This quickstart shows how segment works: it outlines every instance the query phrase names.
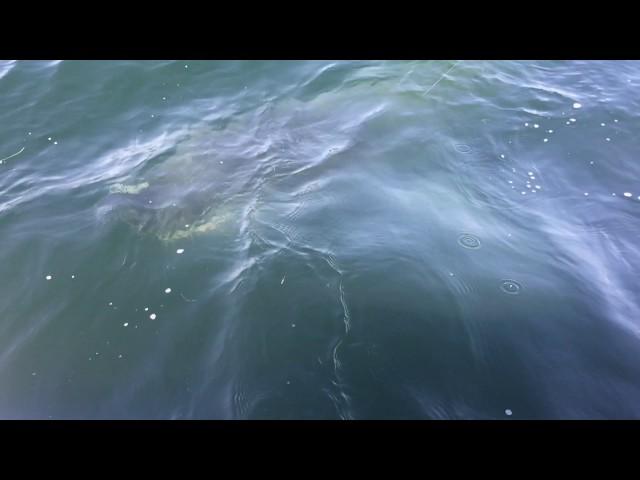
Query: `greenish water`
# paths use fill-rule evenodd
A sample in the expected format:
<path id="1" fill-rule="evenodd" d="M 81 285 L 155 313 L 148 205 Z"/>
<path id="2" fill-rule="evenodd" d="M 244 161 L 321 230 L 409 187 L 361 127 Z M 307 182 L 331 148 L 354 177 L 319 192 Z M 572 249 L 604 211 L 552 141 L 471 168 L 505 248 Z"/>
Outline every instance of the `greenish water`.
<path id="1" fill-rule="evenodd" d="M 0 418 L 448 419 L 640 418 L 640 299 L 637 276 L 640 259 L 640 171 L 638 135 L 640 128 L 640 63 L 591 61 L 2 61 L 0 69 Z"/>

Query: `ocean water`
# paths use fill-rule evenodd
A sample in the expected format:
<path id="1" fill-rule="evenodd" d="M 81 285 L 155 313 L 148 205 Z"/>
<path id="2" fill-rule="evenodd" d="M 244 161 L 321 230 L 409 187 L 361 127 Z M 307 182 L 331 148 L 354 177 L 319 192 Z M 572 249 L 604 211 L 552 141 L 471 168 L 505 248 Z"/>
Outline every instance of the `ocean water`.
<path id="1" fill-rule="evenodd" d="M 640 87 L 640 62 L 633 61 L 1 61 L 0 70 L 0 419 L 599 419 L 640 418 Z"/>

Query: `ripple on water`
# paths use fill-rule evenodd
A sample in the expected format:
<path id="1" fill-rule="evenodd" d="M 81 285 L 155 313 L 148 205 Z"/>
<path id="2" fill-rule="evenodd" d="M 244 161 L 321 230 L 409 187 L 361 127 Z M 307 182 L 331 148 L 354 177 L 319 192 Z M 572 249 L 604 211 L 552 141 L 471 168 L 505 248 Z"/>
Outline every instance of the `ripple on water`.
<path id="1" fill-rule="evenodd" d="M 458 243 L 462 246 L 469 249 L 476 249 L 480 247 L 480 240 L 475 235 L 464 233 L 458 237 Z"/>
<path id="2" fill-rule="evenodd" d="M 512 295 L 516 295 L 520 293 L 522 287 L 519 283 L 513 280 L 505 280 L 501 283 L 500 287 L 503 292 Z"/>
<path id="3" fill-rule="evenodd" d="M 469 145 L 463 144 L 455 144 L 454 147 L 458 152 L 468 154 L 466 153 L 470 153 L 472 150 L 472 149 Z"/>

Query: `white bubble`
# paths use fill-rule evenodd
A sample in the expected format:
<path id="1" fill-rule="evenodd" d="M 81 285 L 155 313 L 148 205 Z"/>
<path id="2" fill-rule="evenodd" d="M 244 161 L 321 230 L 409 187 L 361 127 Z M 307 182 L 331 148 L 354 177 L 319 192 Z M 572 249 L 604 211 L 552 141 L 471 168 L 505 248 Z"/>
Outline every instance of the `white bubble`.
<path id="1" fill-rule="evenodd" d="M 618 119 L 614 119 L 614 122 L 618 123 Z"/>
<path id="2" fill-rule="evenodd" d="M 190 225 L 189 224 L 185 224 L 185 228 L 189 228 Z"/>
<path id="3" fill-rule="evenodd" d="M 545 142 L 548 142 L 548 138 L 544 138 L 543 141 L 543 142 L 547 143 Z"/>
<path id="4" fill-rule="evenodd" d="M 570 118 L 570 122 L 576 122 L 576 119 L 574 118 Z"/>
<path id="5" fill-rule="evenodd" d="M 113 305 L 113 302 L 109 302 L 108 305 L 111 306 Z"/>
<path id="6" fill-rule="evenodd" d="M 75 279 L 75 275 L 71 275 L 71 278 L 74 279 Z"/>
<path id="7" fill-rule="evenodd" d="M 524 124 L 525 127 L 528 127 L 529 125 L 528 121 L 527 123 Z"/>
<path id="8" fill-rule="evenodd" d="M 530 171 L 528 173 L 529 177 L 530 176 L 534 175 L 534 173 Z"/>
<path id="9" fill-rule="evenodd" d="M 590 194 L 587 192 L 585 192 L 584 195 L 587 196 Z"/>
<path id="10" fill-rule="evenodd" d="M 507 416 L 511 416 L 512 414 L 512 410 L 508 409 L 507 410 L 506 408 L 505 413 Z"/>
<path id="11" fill-rule="evenodd" d="M 524 191 L 521 192 L 522 195 L 526 195 L 526 192 Z"/>
<path id="12" fill-rule="evenodd" d="M 539 125 L 537 124 L 532 125 L 535 127 L 533 128 L 537 128 L 535 129 L 539 128 Z"/>
<path id="13" fill-rule="evenodd" d="M 51 280 L 52 278 L 52 276 L 51 275 L 47 275 L 45 278 L 47 279 L 45 280 Z"/>
<path id="14" fill-rule="evenodd" d="M 535 180 L 536 177 L 532 175 L 530 177 L 531 180 Z"/>
<path id="15" fill-rule="evenodd" d="M 539 190 L 541 189 L 541 186 L 537 185 L 535 185 L 535 188 Z"/>
<path id="16" fill-rule="evenodd" d="M 549 131 L 548 129 L 548 133 L 551 133 L 549 134 L 553 133 L 553 131 L 551 128 Z"/>
<path id="17" fill-rule="evenodd" d="M 165 291 L 166 294 L 172 293 L 170 292 L 172 291 L 171 288 L 166 288 Z"/>
<path id="18" fill-rule="evenodd" d="M 573 108 L 576 109 L 578 109 L 582 107 L 582 105 L 580 103 L 576 102 L 573 104 Z"/>
<path id="19" fill-rule="evenodd" d="M 510 180 L 509 179 L 508 183 L 511 184 L 514 182 Z"/>
<path id="20" fill-rule="evenodd" d="M 222 164 L 225 162 L 221 161 L 218 163 Z"/>
<path id="21" fill-rule="evenodd" d="M 632 197 L 632 193 L 628 192 L 624 192 L 624 196 L 627 197 Z"/>
<path id="22" fill-rule="evenodd" d="M 55 146 L 56 145 L 59 143 L 56 141 L 53 142 Z"/>
<path id="23" fill-rule="evenodd" d="M 603 128 L 606 124 L 605 123 L 601 123 L 601 125 Z"/>
<path id="24" fill-rule="evenodd" d="M 122 326 L 127 327 L 128 326 L 128 322 L 126 322 L 122 324 L 124 325 Z"/>
<path id="25" fill-rule="evenodd" d="M 504 156 L 506 155 L 502 154 L 499 156 L 503 159 L 506 157 Z"/>
<path id="26" fill-rule="evenodd" d="M 176 252 L 177 254 L 181 254 L 184 253 L 184 249 L 180 248 L 181 249 L 177 249 Z"/>
<path id="27" fill-rule="evenodd" d="M 156 315 L 157 314 L 154 313 L 150 314 L 149 318 L 152 320 L 155 320 L 156 319 Z"/>
<path id="28" fill-rule="evenodd" d="M 608 141 L 612 140 L 608 137 L 606 139 L 606 141 L 610 142 Z"/>
<path id="29" fill-rule="evenodd" d="M 50 137 L 48 137 L 48 141 L 51 141 L 53 139 Z"/>
<path id="30" fill-rule="evenodd" d="M 146 307 L 145 306 L 144 311 L 148 311 L 149 309 L 150 308 Z"/>

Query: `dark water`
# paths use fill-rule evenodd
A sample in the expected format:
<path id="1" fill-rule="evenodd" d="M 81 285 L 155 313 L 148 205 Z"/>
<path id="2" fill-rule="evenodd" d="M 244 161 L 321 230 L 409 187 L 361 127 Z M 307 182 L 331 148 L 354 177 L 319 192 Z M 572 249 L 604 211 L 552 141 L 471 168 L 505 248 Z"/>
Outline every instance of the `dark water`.
<path id="1" fill-rule="evenodd" d="M 587 61 L 278 62 L 8 61 L 0 62 L 0 418 L 90 418 L 445 419 L 640 418 L 640 299 L 637 271 L 640 266 L 640 63 Z"/>

